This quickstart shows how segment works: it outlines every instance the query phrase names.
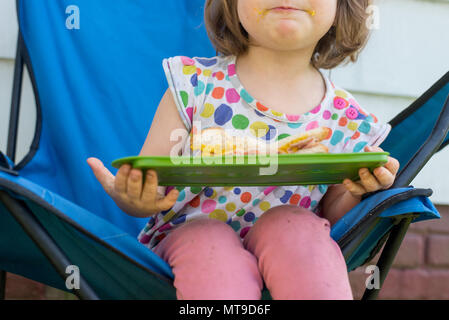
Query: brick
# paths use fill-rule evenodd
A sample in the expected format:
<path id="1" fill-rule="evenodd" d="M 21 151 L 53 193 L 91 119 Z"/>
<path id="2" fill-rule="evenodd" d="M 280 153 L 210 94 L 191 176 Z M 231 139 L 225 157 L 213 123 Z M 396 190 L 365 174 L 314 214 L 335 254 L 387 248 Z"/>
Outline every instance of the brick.
<path id="1" fill-rule="evenodd" d="M 400 279 L 398 282 L 399 290 L 399 294 L 397 299 L 408 299 L 406 300 L 415 299 L 426 299 L 429 285 L 428 281 L 429 275 L 428 271 L 423 269 L 416 269 L 414 270 L 402 270 L 401 273 Z"/>
<path id="2" fill-rule="evenodd" d="M 416 300 L 433 299 L 449 299 L 449 270 L 421 269 L 407 269 L 403 270 L 397 269 L 392 269 L 389 274 L 380 292 L 379 299 L 394 299 L 407 300 L 412 299 Z"/>
<path id="3" fill-rule="evenodd" d="M 416 233 L 408 232 L 404 238 L 393 262 L 393 267 L 404 268 L 414 268 L 423 265 L 425 262 L 425 236 Z M 385 244 L 372 260 L 365 265 L 376 265 L 383 251 Z"/>
<path id="4" fill-rule="evenodd" d="M 440 213 L 440 214 L 449 215 L 449 205 L 435 205 L 435 206 Z"/>
<path id="5" fill-rule="evenodd" d="M 389 272 L 385 281 L 379 294 L 378 299 L 396 299 L 400 296 L 400 292 L 401 288 L 399 284 L 400 279 L 401 275 L 401 270 L 392 268 Z M 354 299 L 358 300 L 362 298 L 366 288 L 366 281 L 368 278 L 369 274 L 365 273 L 366 266 L 363 266 L 356 269 L 349 274 L 349 277 L 353 293 Z"/>
<path id="6" fill-rule="evenodd" d="M 68 292 L 64 291 L 54 288 L 47 286 L 45 289 L 45 298 L 49 300 L 78 300 L 78 297 L 75 295 Z"/>
<path id="7" fill-rule="evenodd" d="M 401 295 L 400 290 L 401 292 L 400 280 L 401 282 L 402 271 L 398 269 L 391 268 L 385 280 L 379 293 L 378 298 L 380 300 L 393 299 L 397 299 Z"/>
<path id="8" fill-rule="evenodd" d="M 39 283 L 15 274 L 7 273 L 7 278 L 6 287 L 5 298 L 9 300 L 40 300 L 45 299 L 45 285 Z"/>
<path id="9" fill-rule="evenodd" d="M 409 228 L 410 231 L 421 233 L 445 233 L 449 234 L 449 206 L 440 206 L 442 205 L 436 207 L 440 214 L 442 218 L 436 219 L 428 220 L 412 223 Z"/>
<path id="10" fill-rule="evenodd" d="M 423 264 L 425 260 L 424 250 L 425 246 L 425 240 L 423 236 L 416 234 L 408 233 L 404 238 L 396 256 L 393 262 L 393 267 L 402 268 L 415 268 Z"/>
<path id="11" fill-rule="evenodd" d="M 427 288 L 426 280 L 427 278 L 427 271 L 420 269 L 413 269 L 409 270 L 399 269 L 391 269 L 385 280 L 378 297 L 379 300 L 418 299 L 422 299 L 426 296 Z"/>
<path id="12" fill-rule="evenodd" d="M 445 300 L 449 299 L 449 270 L 445 269 L 446 270 L 429 270 L 428 273 L 427 289 L 424 295 L 425 299 L 445 299 Z"/>
<path id="13" fill-rule="evenodd" d="M 401 291 L 399 299 L 449 299 L 449 270 L 419 269 L 421 270 L 404 270 L 402 274 L 401 285 Z"/>
<path id="14" fill-rule="evenodd" d="M 449 267 L 449 235 L 429 235 L 427 241 L 427 248 L 426 261 L 429 265 L 439 267 Z"/>
<path id="15" fill-rule="evenodd" d="M 6 295 L 6 299 L 11 300 L 42 300 L 46 299 L 49 300 L 76 300 L 78 299 L 74 294 L 56 289 L 34 281 L 21 276 L 10 273 L 7 273 Z"/>
<path id="16" fill-rule="evenodd" d="M 449 269 L 433 269 L 427 268 L 403 269 L 391 268 L 377 298 L 383 300 L 400 300 L 417 299 L 421 300 L 430 299 L 449 299 Z M 349 278 L 354 298 L 358 300 L 362 297 L 365 290 L 365 283 L 368 276 L 365 272 L 366 266 L 362 266 L 349 273 Z"/>
<path id="17" fill-rule="evenodd" d="M 351 286 L 354 299 L 359 300 L 361 299 L 365 290 L 365 282 L 367 278 L 369 275 L 365 273 L 364 272 L 365 268 L 364 267 L 360 267 L 356 269 L 349 273 L 349 279 Z"/>
<path id="18" fill-rule="evenodd" d="M 349 277 L 353 294 L 354 300 L 360 300 L 362 297 L 366 289 L 366 281 L 370 275 L 367 273 L 365 273 L 366 267 L 369 265 L 365 265 L 356 269 L 349 273 Z M 390 269 L 390 272 L 389 272 L 379 295 L 379 299 L 396 299 L 400 294 L 400 288 L 397 284 L 399 280 L 400 274 L 400 269 Z"/>

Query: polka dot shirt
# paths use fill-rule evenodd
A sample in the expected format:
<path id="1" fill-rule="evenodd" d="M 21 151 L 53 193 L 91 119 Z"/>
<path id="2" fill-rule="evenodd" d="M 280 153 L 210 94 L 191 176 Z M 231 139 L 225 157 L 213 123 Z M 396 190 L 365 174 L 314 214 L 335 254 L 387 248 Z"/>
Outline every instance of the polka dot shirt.
<path id="1" fill-rule="evenodd" d="M 289 136 L 324 126 L 330 129 L 330 134 L 322 143 L 328 147 L 330 153 L 363 152 L 365 145 L 378 146 L 386 137 L 391 129 L 389 124 L 380 123 L 375 115 L 362 108 L 350 93 L 334 85 L 326 75 L 320 71 L 326 85 L 325 96 L 319 105 L 311 107 L 309 112 L 302 114 L 287 114 L 276 111 L 255 98 L 242 86 L 237 75 L 235 66 L 236 56 L 218 56 L 210 58 L 176 56 L 162 60 L 162 64 L 178 110 L 187 130 L 191 133 L 182 148 L 182 155 L 201 155 L 190 152 L 190 138 L 208 127 L 221 127 L 236 136 L 249 136 L 268 142 L 280 140 Z M 309 186 L 271 186 L 265 187 L 244 186 L 222 187 L 176 187 L 180 192 L 176 203 L 169 209 L 152 216 L 138 237 L 140 242 L 152 249 L 171 231 L 185 223 L 194 219 L 217 219 L 230 225 L 242 239 L 262 214 L 272 207 L 288 204 L 303 207 L 320 215 L 318 204 L 328 189 L 327 184 Z M 167 187 L 167 193 L 174 187 Z"/>

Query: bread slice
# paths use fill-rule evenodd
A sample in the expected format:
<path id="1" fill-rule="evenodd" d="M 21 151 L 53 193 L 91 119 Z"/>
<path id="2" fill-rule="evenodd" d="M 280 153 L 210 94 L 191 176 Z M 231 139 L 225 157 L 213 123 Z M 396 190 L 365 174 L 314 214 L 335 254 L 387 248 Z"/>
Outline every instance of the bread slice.
<path id="1" fill-rule="evenodd" d="M 328 138 L 332 129 L 325 127 L 320 127 L 315 129 L 287 137 L 283 139 L 278 142 L 279 147 L 278 148 L 279 153 L 283 154 L 292 153 L 297 153 L 301 150 L 315 147 L 319 142 Z M 312 143 L 309 144 L 307 143 L 302 146 L 299 142 L 303 141 L 307 141 L 309 139 Z M 297 145 L 296 149 L 291 147 Z M 320 146 L 321 150 L 326 150 L 321 147 Z"/>
<path id="2" fill-rule="evenodd" d="M 328 138 L 330 132 L 330 128 L 322 127 L 298 134 L 290 136 L 279 141 L 268 143 L 258 139 L 248 136 L 234 136 L 227 134 L 223 128 L 219 127 L 211 127 L 202 130 L 200 135 L 195 135 L 191 134 L 190 146 L 192 150 L 196 150 L 201 149 L 202 156 L 225 155 L 254 155 L 262 153 L 269 154 L 320 153 L 328 153 L 328 148 L 324 145 L 318 142 Z"/>

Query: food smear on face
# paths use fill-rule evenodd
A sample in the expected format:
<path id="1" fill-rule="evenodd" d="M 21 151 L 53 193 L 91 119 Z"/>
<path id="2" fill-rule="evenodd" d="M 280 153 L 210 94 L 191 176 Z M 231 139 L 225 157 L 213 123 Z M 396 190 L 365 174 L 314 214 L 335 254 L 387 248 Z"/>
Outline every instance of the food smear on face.
<path id="1" fill-rule="evenodd" d="M 316 15 L 316 11 L 314 10 L 307 10 L 306 12 L 312 16 L 312 17 Z"/>
<path id="2" fill-rule="evenodd" d="M 264 18 L 267 14 L 269 10 L 267 9 L 263 9 L 261 10 L 257 8 L 254 8 L 255 11 L 258 15 L 258 20 L 259 22 L 260 18 Z"/>

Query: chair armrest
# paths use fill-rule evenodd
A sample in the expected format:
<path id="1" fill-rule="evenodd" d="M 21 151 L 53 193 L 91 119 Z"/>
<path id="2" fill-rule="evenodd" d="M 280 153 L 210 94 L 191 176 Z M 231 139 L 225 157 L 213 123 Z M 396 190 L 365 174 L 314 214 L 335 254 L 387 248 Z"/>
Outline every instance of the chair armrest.
<path id="1" fill-rule="evenodd" d="M 406 188 L 398 188 L 380 191 L 372 194 L 361 202 L 344 216 L 332 227 L 331 236 L 337 243 L 340 247 L 348 265 L 348 269 L 352 269 L 360 265 L 361 260 L 364 260 L 373 250 L 393 226 L 399 222 L 399 220 L 405 217 L 412 217 L 414 222 L 423 220 L 439 218 L 440 216 L 437 210 L 428 198 L 432 194 L 432 190 L 428 189 L 416 189 L 412 187 Z"/>

